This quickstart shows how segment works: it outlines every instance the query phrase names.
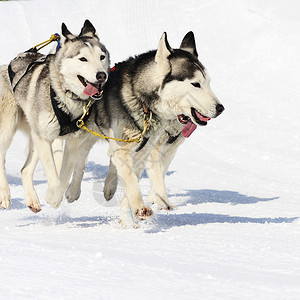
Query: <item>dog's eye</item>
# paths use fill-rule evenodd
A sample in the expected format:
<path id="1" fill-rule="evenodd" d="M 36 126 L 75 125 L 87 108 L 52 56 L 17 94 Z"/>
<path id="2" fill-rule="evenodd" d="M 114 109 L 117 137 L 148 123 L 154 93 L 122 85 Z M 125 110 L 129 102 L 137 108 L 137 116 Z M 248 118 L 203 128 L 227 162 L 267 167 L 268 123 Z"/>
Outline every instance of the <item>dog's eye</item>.
<path id="1" fill-rule="evenodd" d="M 100 60 L 104 60 L 105 59 L 105 55 L 101 55 L 100 58 Z"/>
<path id="2" fill-rule="evenodd" d="M 83 62 L 87 62 L 87 59 L 85 57 L 82 57 L 78 59 Z"/>
<path id="3" fill-rule="evenodd" d="M 194 87 L 198 88 L 202 88 L 201 87 L 200 83 L 196 82 L 195 83 L 191 83 Z"/>

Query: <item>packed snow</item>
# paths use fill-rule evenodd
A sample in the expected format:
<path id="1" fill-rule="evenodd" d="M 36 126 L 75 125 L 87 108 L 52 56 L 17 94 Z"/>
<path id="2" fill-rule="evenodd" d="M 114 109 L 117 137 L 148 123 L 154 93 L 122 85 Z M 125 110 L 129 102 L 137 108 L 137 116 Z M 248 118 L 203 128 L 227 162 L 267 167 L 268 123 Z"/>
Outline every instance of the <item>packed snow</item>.
<path id="1" fill-rule="evenodd" d="M 191 29 L 195 34 L 200 61 L 205 65 L 212 79 L 212 88 L 226 109 L 222 115 L 194 132 L 179 149 L 166 176 L 169 198 L 178 208 L 172 212 L 156 211 L 152 220 L 142 223 L 140 229 L 123 229 L 118 222 L 121 187 L 111 202 L 106 203 L 101 192 L 108 167 L 107 145 L 104 141 L 96 144 L 90 154 L 79 200 L 70 205 L 65 201 L 59 209 L 52 209 L 44 200 L 47 183 L 42 167 L 38 164 L 34 181 L 42 206 L 41 213 L 33 214 L 25 205 L 20 171 L 25 160 L 26 138 L 18 132 L 8 152 L 6 167 L 13 202 L 9 210 L 0 210 L 0 299 L 263 299 L 300 299 L 300 162 L 300 124 L 299 120 L 300 100 L 299 72 L 300 68 L 300 2 L 296 0 L 192 0 L 188 1 L 170 0 L 159 1 L 85 0 L 41 1 L 0 1 L 1 46 L 0 63 L 5 65 L 19 53 L 49 38 L 52 33 L 60 32 L 61 23 L 65 22 L 72 33 L 79 33 L 85 19 L 89 19 L 95 26 L 101 40 L 111 53 L 112 65 L 131 56 L 156 48 L 162 32 L 167 31 L 171 47 L 178 47 L 184 35 Z M 145 173 L 141 179 L 141 187 L 145 198 L 149 189 L 149 181 Z"/>

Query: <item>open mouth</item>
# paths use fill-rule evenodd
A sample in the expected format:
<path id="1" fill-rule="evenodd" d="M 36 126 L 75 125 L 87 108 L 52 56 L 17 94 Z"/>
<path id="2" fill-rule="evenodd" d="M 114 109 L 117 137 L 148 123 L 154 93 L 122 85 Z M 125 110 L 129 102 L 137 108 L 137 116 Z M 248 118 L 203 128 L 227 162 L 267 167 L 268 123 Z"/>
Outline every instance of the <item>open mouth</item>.
<path id="1" fill-rule="evenodd" d="M 204 116 L 194 108 L 191 108 L 191 113 L 193 117 L 198 124 L 203 126 L 207 125 L 207 123 L 211 118 Z"/>
<path id="2" fill-rule="evenodd" d="M 92 83 L 88 81 L 83 77 L 79 75 L 77 75 L 78 78 L 85 88 L 83 92 L 86 95 L 90 97 L 91 97 L 96 100 L 101 99 L 102 95 L 101 83 Z"/>
<path id="3" fill-rule="evenodd" d="M 182 130 L 182 135 L 187 138 L 190 136 L 197 127 L 197 125 L 193 123 L 191 118 L 185 115 L 181 114 L 182 115 L 178 115 L 177 117 L 180 123 L 184 124 L 184 126 Z M 210 119 L 211 118 L 207 117 L 204 116 L 194 108 L 191 108 L 191 114 L 194 119 L 198 125 L 205 126 Z"/>

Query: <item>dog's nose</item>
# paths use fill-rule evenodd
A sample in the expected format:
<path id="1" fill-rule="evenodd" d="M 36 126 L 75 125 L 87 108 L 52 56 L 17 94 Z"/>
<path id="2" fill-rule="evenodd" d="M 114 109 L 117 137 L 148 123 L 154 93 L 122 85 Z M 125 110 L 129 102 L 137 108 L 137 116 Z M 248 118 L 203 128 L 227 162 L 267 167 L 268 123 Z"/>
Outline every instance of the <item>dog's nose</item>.
<path id="1" fill-rule="evenodd" d="M 105 72 L 98 72 L 96 75 L 96 79 L 100 82 L 104 82 L 106 80 L 107 76 Z"/>
<path id="2" fill-rule="evenodd" d="M 224 110 L 225 109 L 223 105 L 221 104 L 217 104 L 216 107 L 216 116 L 220 115 Z"/>

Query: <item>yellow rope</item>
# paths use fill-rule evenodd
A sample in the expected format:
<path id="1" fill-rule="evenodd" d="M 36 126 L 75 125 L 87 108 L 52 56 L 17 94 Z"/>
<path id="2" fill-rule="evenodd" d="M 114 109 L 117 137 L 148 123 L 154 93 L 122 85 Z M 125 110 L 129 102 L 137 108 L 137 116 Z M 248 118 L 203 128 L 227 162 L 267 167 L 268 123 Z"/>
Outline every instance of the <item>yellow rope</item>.
<path id="1" fill-rule="evenodd" d="M 76 124 L 80 129 L 83 129 L 90 133 L 103 139 L 111 139 L 117 141 L 129 143 L 134 142 L 139 143 L 143 138 L 147 130 L 149 129 L 152 117 L 152 113 L 150 110 L 149 115 L 149 119 L 147 119 L 147 115 L 145 112 L 144 117 L 144 127 L 142 132 L 139 138 L 131 139 L 120 139 L 106 136 L 103 134 L 99 134 L 98 132 L 90 130 L 90 129 L 86 127 L 84 122 L 83 119 L 89 112 L 90 104 L 91 106 L 92 98 L 88 103 L 88 104 L 83 107 L 83 114 Z"/>
<path id="2" fill-rule="evenodd" d="M 111 139 L 117 141 L 131 143 L 129 142 L 134 142 L 139 143 L 141 138 L 141 137 L 134 139 L 120 139 L 106 136 L 103 134 L 99 134 L 98 132 L 90 130 L 90 129 L 85 126 L 83 120 L 81 123 L 80 120 L 77 122 L 77 126 L 81 129 L 83 129 L 90 133 L 103 139 Z"/>
<path id="3" fill-rule="evenodd" d="M 57 34 L 52 34 L 50 38 L 50 39 L 47 40 L 41 43 L 40 43 L 33 47 L 33 49 L 36 49 L 38 51 L 49 44 L 53 41 L 58 41 L 60 40 L 60 36 Z"/>

